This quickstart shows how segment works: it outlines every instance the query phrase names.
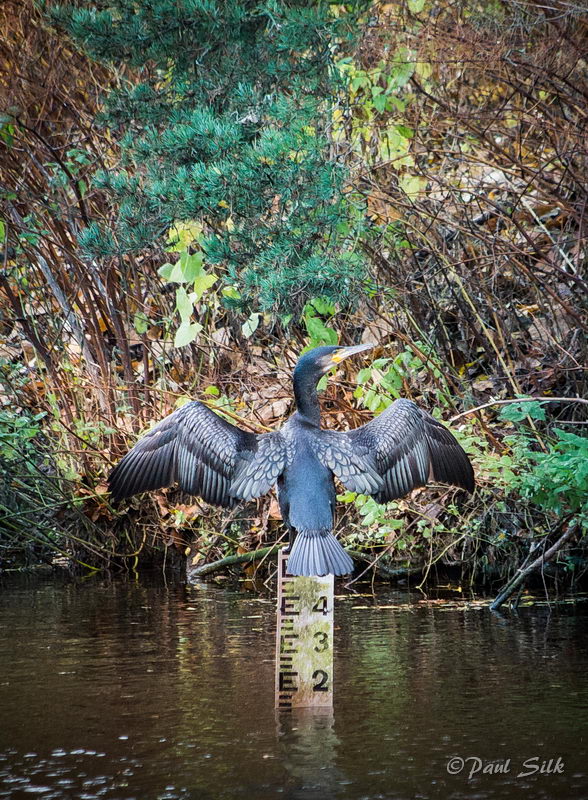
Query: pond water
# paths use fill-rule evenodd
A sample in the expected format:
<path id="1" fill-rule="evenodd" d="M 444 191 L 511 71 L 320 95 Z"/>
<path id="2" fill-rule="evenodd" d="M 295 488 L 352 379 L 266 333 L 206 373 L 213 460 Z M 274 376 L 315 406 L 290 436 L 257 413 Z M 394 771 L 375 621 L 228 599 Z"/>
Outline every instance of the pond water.
<path id="1" fill-rule="evenodd" d="M 588 605 L 524 608 L 515 616 L 500 617 L 485 609 L 411 603 L 405 594 L 378 594 L 379 608 L 367 597 L 348 597 L 335 602 L 335 700 L 333 712 L 275 713 L 273 687 L 275 614 L 272 599 L 209 585 L 167 585 L 151 580 L 66 582 L 21 578 L 0 581 L 0 798 L 143 800 L 200 800 L 288 798 L 358 800 L 425 798 L 588 798 Z"/>

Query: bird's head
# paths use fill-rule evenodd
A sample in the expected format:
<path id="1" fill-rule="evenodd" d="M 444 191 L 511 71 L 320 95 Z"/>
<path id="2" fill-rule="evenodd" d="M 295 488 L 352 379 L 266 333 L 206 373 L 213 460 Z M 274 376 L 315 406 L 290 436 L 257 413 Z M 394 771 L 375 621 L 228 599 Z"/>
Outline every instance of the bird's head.
<path id="1" fill-rule="evenodd" d="M 325 374 L 332 368 L 337 366 L 344 360 L 358 353 L 374 348 L 375 344 L 370 343 L 347 347 L 343 346 L 323 346 L 312 349 L 303 355 L 298 361 L 295 369 L 295 373 L 312 375 L 318 378 Z"/>

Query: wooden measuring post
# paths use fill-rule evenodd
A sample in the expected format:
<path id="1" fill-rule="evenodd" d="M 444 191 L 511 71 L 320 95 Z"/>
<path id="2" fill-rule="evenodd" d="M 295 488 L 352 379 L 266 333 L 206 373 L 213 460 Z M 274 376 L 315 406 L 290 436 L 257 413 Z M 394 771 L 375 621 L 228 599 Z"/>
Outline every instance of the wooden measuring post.
<path id="1" fill-rule="evenodd" d="M 288 710 L 293 708 L 315 706 L 332 707 L 333 687 L 333 626 L 334 576 L 314 577 L 291 576 L 287 574 L 288 555 L 281 551 L 278 556 L 278 581 L 275 704 L 277 709 Z"/>

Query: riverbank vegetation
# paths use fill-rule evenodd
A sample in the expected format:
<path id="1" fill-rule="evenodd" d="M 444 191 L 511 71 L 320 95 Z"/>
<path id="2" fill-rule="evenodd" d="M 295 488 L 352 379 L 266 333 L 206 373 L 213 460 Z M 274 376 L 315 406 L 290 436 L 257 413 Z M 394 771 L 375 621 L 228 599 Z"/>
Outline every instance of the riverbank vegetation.
<path id="1" fill-rule="evenodd" d="M 270 497 L 226 515 L 172 489 L 112 509 L 104 482 L 111 466 L 141 431 L 188 398 L 201 399 L 253 432 L 271 430 L 291 411 L 290 370 L 303 347 L 377 341 L 372 363 L 344 365 L 322 395 L 326 419 L 333 428 L 357 427 L 399 396 L 410 397 L 449 424 L 474 462 L 479 488 L 471 498 L 443 487 L 424 489 L 382 508 L 369 498 L 342 493 L 339 529 L 346 545 L 386 574 L 432 576 L 441 567 L 477 585 L 500 582 L 571 532 L 543 573 L 550 586 L 576 586 L 586 573 L 588 514 L 588 408 L 586 387 L 588 147 L 586 143 L 588 18 L 581 3 L 468 0 L 458 3 L 405 0 L 389 3 L 155 1 L 137 6 L 116 0 L 63 4 L 10 0 L 2 5 L 0 144 L 0 405 L 0 569 L 55 562 L 107 568 L 188 561 L 189 568 L 270 546 L 282 535 L 276 501 Z"/>

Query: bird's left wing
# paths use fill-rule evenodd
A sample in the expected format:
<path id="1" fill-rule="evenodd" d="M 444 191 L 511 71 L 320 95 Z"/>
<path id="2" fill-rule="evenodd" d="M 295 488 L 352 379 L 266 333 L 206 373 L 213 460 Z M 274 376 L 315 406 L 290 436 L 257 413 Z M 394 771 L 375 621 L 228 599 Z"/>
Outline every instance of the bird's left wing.
<path id="1" fill-rule="evenodd" d="M 250 500 L 269 491 L 286 465 L 288 457 L 286 442 L 279 432 L 258 435 L 244 431 L 225 420 L 196 400 L 183 406 L 162 420 L 129 451 L 109 475 L 109 487 L 115 501 L 139 493 L 169 486 L 177 481 L 181 488 L 188 493 L 202 497 L 206 502 L 231 508 L 240 500 Z"/>
<path id="2" fill-rule="evenodd" d="M 450 431 L 410 400 L 398 399 L 381 414 L 360 428 L 347 432 L 321 431 L 317 454 L 320 460 L 329 467 L 347 489 L 373 496 L 378 502 L 383 503 L 405 495 L 413 489 L 434 480 L 458 486 L 473 492 L 475 484 L 473 470 L 468 457 Z"/>

